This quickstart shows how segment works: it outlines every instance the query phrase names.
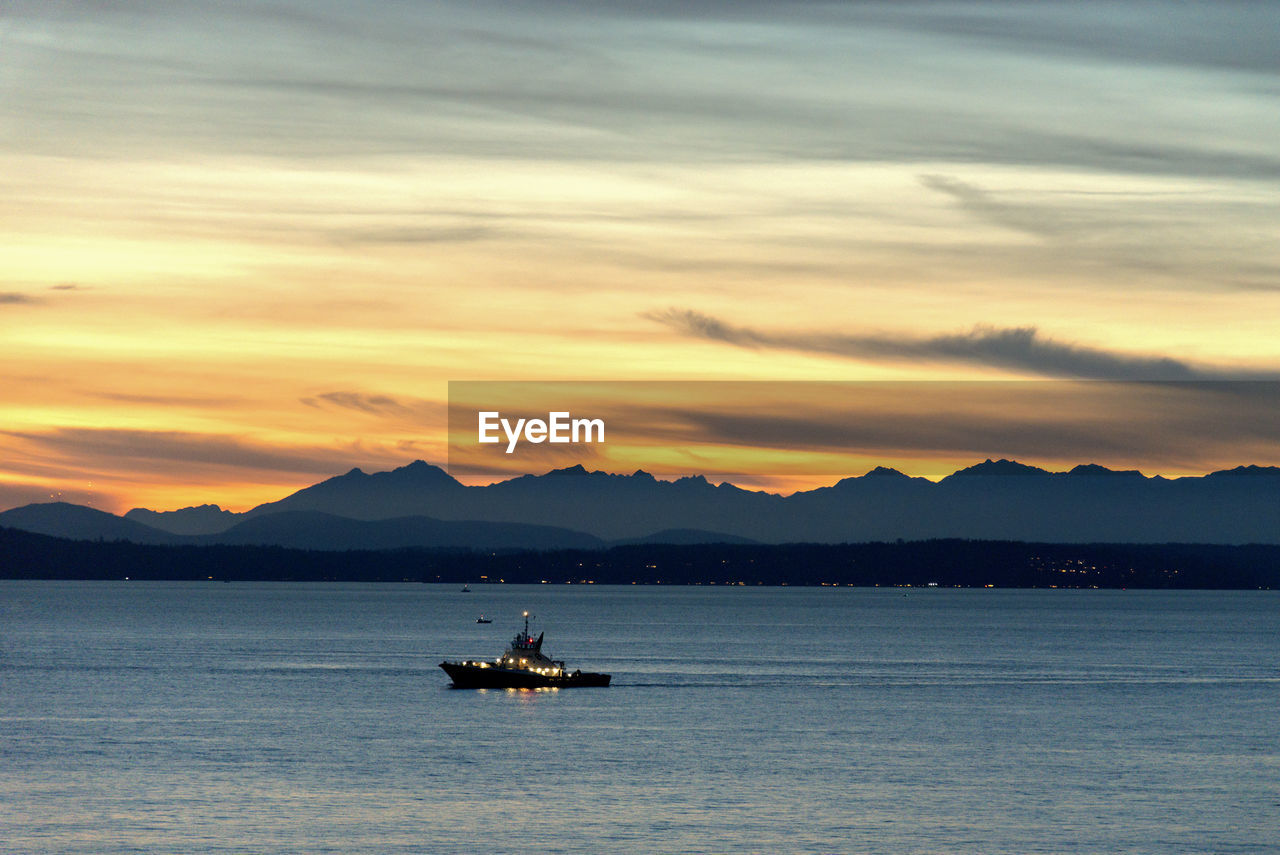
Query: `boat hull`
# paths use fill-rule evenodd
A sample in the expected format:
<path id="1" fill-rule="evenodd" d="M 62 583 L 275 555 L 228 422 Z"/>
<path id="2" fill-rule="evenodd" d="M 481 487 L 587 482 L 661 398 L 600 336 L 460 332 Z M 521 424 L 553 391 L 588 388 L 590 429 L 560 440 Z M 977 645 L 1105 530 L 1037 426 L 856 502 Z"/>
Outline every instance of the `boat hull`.
<path id="1" fill-rule="evenodd" d="M 579 671 L 557 675 L 549 675 L 521 670 L 454 662 L 441 662 L 440 667 L 451 677 L 454 688 L 473 689 L 485 688 L 506 689 L 571 688 L 576 687 L 608 687 L 612 675 Z"/>

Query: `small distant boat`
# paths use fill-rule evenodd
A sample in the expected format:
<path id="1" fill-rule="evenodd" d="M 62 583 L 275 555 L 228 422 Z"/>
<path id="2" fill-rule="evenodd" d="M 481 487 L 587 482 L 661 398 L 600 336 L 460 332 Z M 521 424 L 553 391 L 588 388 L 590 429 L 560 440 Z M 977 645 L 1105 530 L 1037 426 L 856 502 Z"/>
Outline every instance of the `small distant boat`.
<path id="1" fill-rule="evenodd" d="M 482 613 L 476 620 L 476 624 L 489 624 L 493 622 L 492 619 L 485 617 Z"/>
<path id="2" fill-rule="evenodd" d="M 464 585 L 461 590 L 462 593 L 470 593 L 471 591 L 469 587 L 469 585 L 464 583 Z"/>
<path id="3" fill-rule="evenodd" d="M 585 672 L 578 670 L 569 673 L 563 661 L 552 660 L 541 652 L 544 633 L 535 638 L 528 633 L 529 614 L 525 612 L 524 630 L 516 635 L 506 651 L 495 662 L 479 661 L 441 662 L 440 667 L 449 675 L 455 688 L 466 689 L 486 688 L 523 689 L 585 687 L 607 687 L 612 679 L 610 674 Z"/>

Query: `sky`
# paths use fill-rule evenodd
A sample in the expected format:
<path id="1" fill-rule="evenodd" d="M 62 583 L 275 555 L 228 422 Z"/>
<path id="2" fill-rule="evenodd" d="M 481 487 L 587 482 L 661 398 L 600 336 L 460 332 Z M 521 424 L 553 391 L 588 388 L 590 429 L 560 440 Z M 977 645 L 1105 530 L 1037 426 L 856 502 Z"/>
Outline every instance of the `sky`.
<path id="1" fill-rule="evenodd" d="M 1271 2 L 677 2 L 250 0 L 235 3 L 9 0 L 0 21 L 0 509 L 59 498 L 117 512 L 212 502 L 239 511 L 357 466 L 369 471 L 446 458 L 449 381 L 1194 381 L 1257 381 L 1263 389 L 1280 378 L 1280 53 L 1280 10 Z M 1038 441 L 953 444 L 821 435 L 822 454 L 847 454 L 850 476 L 881 462 L 929 478 L 989 455 L 1048 465 L 1075 460 L 1178 476 L 1246 463 L 1280 463 L 1280 428 L 1264 406 L 1228 404 L 1216 393 L 1190 393 L 1175 407 L 1184 437 L 1176 447 L 1069 443 L 1049 424 Z M 708 449 L 753 447 L 752 436 L 709 416 L 679 442 Z M 692 475 L 703 464 L 749 476 L 750 464 L 670 453 L 661 472 Z M 1114 398 L 1102 421 L 1133 430 Z"/>

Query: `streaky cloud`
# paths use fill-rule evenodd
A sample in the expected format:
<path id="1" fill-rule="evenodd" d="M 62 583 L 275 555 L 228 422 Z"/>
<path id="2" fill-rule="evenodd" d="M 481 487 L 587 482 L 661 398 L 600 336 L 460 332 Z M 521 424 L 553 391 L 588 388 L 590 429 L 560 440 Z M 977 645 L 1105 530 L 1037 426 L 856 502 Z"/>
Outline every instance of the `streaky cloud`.
<path id="1" fill-rule="evenodd" d="M 104 400 L 134 405 L 168 407 L 188 407 L 235 408 L 244 406 L 244 399 L 234 397 L 194 395 L 177 395 L 173 394 L 163 395 L 90 390 L 85 390 L 80 394 Z"/>
<path id="2" fill-rule="evenodd" d="M 0 292 L 0 305 L 26 305 L 37 304 L 43 301 L 28 295 L 17 292 Z"/>
<path id="3" fill-rule="evenodd" d="M 767 2 L 588 4 L 558 0 L 534 4 L 439 3 L 429 13 L 418 4 L 381 4 L 375 16 L 358 4 L 198 4 L 184 1 L 164 4 L 18 4 L 10 61 L 36 85 L 15 90 L 14 110 L 33 117 L 23 143 L 32 150 L 81 156 L 76 140 L 95 139 L 94 151 L 119 157 L 180 146 L 187 155 L 364 158 L 398 157 L 404 153 L 581 162 L 598 160 L 718 162 L 723 159 L 1018 164 L 1138 174 L 1181 174 L 1274 181 L 1280 172 L 1269 138 L 1274 62 L 1268 4 L 1118 3 L 1094 14 L 1046 3 L 990 4 Z M 1088 74 L 1108 73 L 1118 81 L 1165 74 L 1157 118 L 1179 113 L 1197 133 L 1179 133 L 1179 124 L 1152 128 L 1108 99 L 1062 97 L 1071 85 L 1090 93 Z M 1219 92 L 1241 104 L 1230 133 L 1195 116 Z M 915 57 L 926 55 L 940 68 L 930 86 L 881 93 L 882 86 L 920 74 Z M 1144 86 L 1131 82 L 1112 93 L 1140 112 L 1146 103 Z M 1036 118 L 1038 105 L 1060 100 L 1070 123 Z M 719 29 L 716 39 L 693 38 L 680 23 L 700 20 Z M 93 45 L 59 35 L 81 28 L 99 34 Z M 1011 75 L 1009 62 L 1038 73 L 1026 81 Z M 225 37 L 201 39 L 195 20 Z M 349 50 L 317 49 L 352 37 Z M 848 85 L 864 75 L 877 81 L 867 88 Z"/>
<path id="4" fill-rule="evenodd" d="M 64 428 L 43 431 L 0 431 L 0 435 L 22 440 L 75 460 L 110 458 L 129 463 L 117 468 L 171 473 L 174 460 L 188 466 L 212 465 L 217 467 L 298 474 L 328 474 L 350 466 L 354 461 L 366 464 L 398 461 L 401 456 L 393 451 L 354 446 L 339 447 L 279 445 L 242 436 L 185 432 L 105 428 Z"/>
<path id="5" fill-rule="evenodd" d="M 343 409 L 353 410 L 373 415 L 397 414 L 407 412 L 410 408 L 390 396 L 348 391 L 335 391 L 301 399 L 302 404 L 313 407 L 322 407 L 327 405 Z"/>
<path id="6" fill-rule="evenodd" d="M 920 176 L 919 180 L 923 186 L 949 196 L 958 203 L 961 208 L 980 218 L 1004 227 L 1023 232 L 1039 237 L 1050 238 L 1061 235 L 1065 229 L 1064 224 L 1055 220 L 1051 214 L 1001 202 L 981 188 L 950 176 L 928 174 Z"/>
<path id="7" fill-rule="evenodd" d="M 1059 341 L 1044 337 L 1035 326 L 1005 327 L 978 325 L 966 332 L 927 336 L 881 333 L 770 332 L 733 324 L 693 310 L 672 308 L 665 310 L 645 313 L 641 316 L 664 325 L 684 335 L 749 348 L 763 348 L 832 355 L 861 360 L 953 363 L 985 366 L 1052 377 L 1107 380 L 1189 381 L 1202 380 L 1280 380 L 1280 371 L 1258 371 L 1199 366 L 1167 356 L 1134 354 Z"/>
<path id="8" fill-rule="evenodd" d="M 671 447 L 723 445 L 840 455 L 852 452 L 881 459 L 1010 455 L 1022 459 L 1069 461 L 1090 460 L 1157 468 L 1172 461 L 1185 468 L 1213 467 L 1255 458 L 1268 460 L 1280 436 L 1280 385 L 1274 382 L 1026 380 L 1022 381 L 872 381 L 814 385 L 830 389 L 822 405 L 797 404 L 809 396 L 771 398 L 766 390 L 753 397 L 750 409 L 727 406 L 677 406 L 638 408 L 631 413 L 632 424 L 644 425 Z"/>

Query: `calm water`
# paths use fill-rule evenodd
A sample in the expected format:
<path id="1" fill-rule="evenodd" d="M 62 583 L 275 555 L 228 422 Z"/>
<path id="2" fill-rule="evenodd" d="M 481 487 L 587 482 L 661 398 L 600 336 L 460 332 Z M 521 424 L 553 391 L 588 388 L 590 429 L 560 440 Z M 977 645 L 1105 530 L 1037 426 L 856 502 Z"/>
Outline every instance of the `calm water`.
<path id="1" fill-rule="evenodd" d="M 1280 835 L 1280 599 L 1277 593 L 493 586 L 462 595 L 456 586 L 0 582 L 0 851 L 38 853 L 514 852 L 1275 852 Z M 614 687 L 541 693 L 451 690 L 436 663 L 445 658 L 495 656 L 529 608 L 551 654 L 576 666 L 613 672 Z M 473 623 L 481 611 L 496 618 L 492 626 Z"/>

